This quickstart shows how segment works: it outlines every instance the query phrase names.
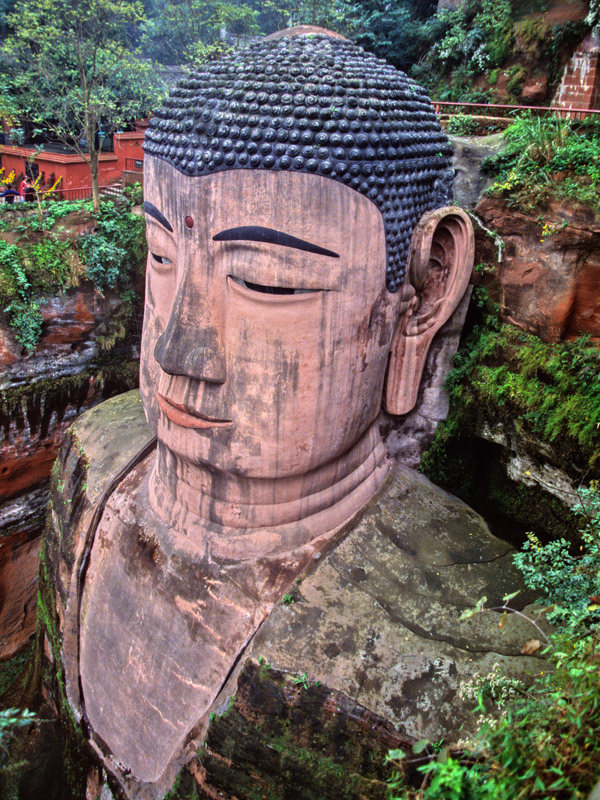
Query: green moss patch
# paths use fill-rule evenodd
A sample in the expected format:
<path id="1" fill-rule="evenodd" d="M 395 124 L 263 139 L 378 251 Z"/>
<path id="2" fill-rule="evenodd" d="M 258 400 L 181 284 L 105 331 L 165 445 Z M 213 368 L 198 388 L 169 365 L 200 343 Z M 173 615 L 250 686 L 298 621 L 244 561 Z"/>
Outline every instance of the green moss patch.
<path id="1" fill-rule="evenodd" d="M 30 353 L 34 350 L 42 334 L 41 304 L 45 297 L 54 296 L 79 285 L 82 279 L 91 280 L 100 292 L 117 291 L 123 298 L 123 313 L 129 319 L 134 313 L 134 297 L 132 289 L 136 275 L 142 272 L 146 257 L 145 224 L 143 216 L 132 213 L 132 200 L 126 198 L 119 202 L 102 201 L 100 213 L 94 213 L 90 201 L 44 203 L 41 213 L 32 210 L 27 215 L 9 210 L 0 212 L 0 308 L 6 312 L 17 341 Z M 116 340 L 125 338 L 127 331 L 121 320 L 111 337 L 105 338 L 102 346 L 112 346 Z"/>
<path id="2" fill-rule="evenodd" d="M 574 532 L 577 525 L 565 505 L 539 487 L 527 487 L 508 479 L 501 463 L 503 447 L 481 440 L 477 432 L 484 424 L 491 428 L 498 423 L 524 441 L 537 442 L 547 446 L 557 467 L 568 472 L 575 481 L 600 476 L 600 395 L 597 389 L 597 377 L 600 372 L 600 349 L 586 336 L 573 341 L 549 344 L 508 324 L 501 324 L 495 316 L 490 315 L 475 327 L 462 344 L 447 380 L 451 403 L 448 418 L 438 426 L 434 440 L 422 460 L 421 469 L 426 475 L 482 511 L 496 513 L 523 526 L 535 526 L 540 534 L 557 535 L 565 530 Z M 482 497 L 488 508 L 480 507 Z"/>

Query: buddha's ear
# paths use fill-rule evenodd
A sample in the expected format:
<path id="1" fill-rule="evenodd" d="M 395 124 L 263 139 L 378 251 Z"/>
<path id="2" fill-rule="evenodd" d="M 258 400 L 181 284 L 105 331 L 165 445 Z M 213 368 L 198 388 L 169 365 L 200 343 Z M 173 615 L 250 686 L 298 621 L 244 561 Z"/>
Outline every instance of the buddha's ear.
<path id="1" fill-rule="evenodd" d="M 415 293 L 404 316 L 400 319 L 392 342 L 384 400 L 387 413 L 398 415 L 408 413 L 415 405 L 426 358 L 432 341 L 437 331 L 449 318 L 457 307 L 465 293 L 471 273 L 474 257 L 474 238 L 472 224 L 467 214 L 461 208 L 449 206 L 425 214 L 415 228 L 411 241 L 406 280 L 414 287 Z"/>

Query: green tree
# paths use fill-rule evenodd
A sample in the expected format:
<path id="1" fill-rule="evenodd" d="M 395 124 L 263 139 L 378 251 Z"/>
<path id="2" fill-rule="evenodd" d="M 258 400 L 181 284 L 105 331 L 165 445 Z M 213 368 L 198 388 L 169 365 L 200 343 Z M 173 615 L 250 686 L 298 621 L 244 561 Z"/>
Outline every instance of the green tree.
<path id="1" fill-rule="evenodd" d="M 13 11 L 15 0 L 0 0 L 0 40 L 5 38 L 9 30 L 8 18 L 12 11 Z"/>
<path id="2" fill-rule="evenodd" d="M 89 166 L 95 210 L 99 209 L 98 176 L 99 157 L 104 139 L 124 124 L 146 115 L 160 101 L 163 87 L 151 62 L 141 58 L 131 45 L 144 18 L 142 5 L 134 0 L 18 0 L 9 21 L 14 31 L 4 44 L 3 51 L 6 81 L 21 118 L 46 130 L 59 141 L 75 149 Z"/>
<path id="3" fill-rule="evenodd" d="M 296 0 L 266 0 L 260 3 L 260 9 L 259 23 L 262 31 L 267 34 L 289 27 L 300 25 L 314 25 L 324 27 L 351 37 L 355 27 L 352 17 L 354 10 L 351 0 Z"/>
<path id="4" fill-rule="evenodd" d="M 252 5 L 241 0 L 146 0 L 147 19 L 140 28 L 141 46 L 145 54 L 166 64 L 179 65 L 204 59 L 212 53 L 219 54 L 225 46 L 223 38 L 234 37 L 238 45 L 242 36 L 261 33 L 257 22 L 258 12 Z"/>
<path id="5" fill-rule="evenodd" d="M 397 67 L 407 72 L 435 42 L 440 32 L 440 23 L 437 15 L 435 15 L 436 5 L 424 0 L 358 0 L 353 7 L 354 31 L 354 39 L 366 49 L 389 61 Z"/>

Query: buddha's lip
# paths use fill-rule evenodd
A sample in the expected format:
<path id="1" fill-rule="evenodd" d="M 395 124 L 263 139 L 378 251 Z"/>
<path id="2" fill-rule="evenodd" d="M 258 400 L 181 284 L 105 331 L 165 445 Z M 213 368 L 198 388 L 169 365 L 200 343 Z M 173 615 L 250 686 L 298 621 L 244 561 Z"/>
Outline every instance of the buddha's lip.
<path id="1" fill-rule="evenodd" d="M 155 389 L 155 394 L 160 408 L 167 418 L 174 423 L 182 427 L 189 428 L 202 429 L 216 427 L 229 427 L 234 423 L 230 420 L 213 418 L 191 411 L 183 405 L 175 402 L 162 395 Z"/>

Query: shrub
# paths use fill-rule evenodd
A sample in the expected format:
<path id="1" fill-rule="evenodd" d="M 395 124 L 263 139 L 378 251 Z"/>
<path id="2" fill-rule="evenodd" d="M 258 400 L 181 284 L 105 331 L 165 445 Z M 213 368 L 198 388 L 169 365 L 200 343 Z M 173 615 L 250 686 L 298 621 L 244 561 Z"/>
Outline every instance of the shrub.
<path id="1" fill-rule="evenodd" d="M 466 430 L 475 413 L 488 413 L 491 419 L 504 419 L 512 425 L 532 433 L 543 441 L 553 444 L 563 453 L 573 450 L 593 468 L 600 457 L 600 396 L 597 390 L 597 376 L 600 371 L 600 349 L 585 335 L 576 340 L 550 344 L 509 324 L 500 322 L 491 314 L 469 334 L 454 360 L 454 365 L 447 378 L 446 385 L 450 396 L 451 408 L 447 420 L 439 426 L 432 444 L 423 459 L 422 469 L 436 479 L 435 461 L 442 455 L 448 431 Z"/>
<path id="2" fill-rule="evenodd" d="M 456 135 L 469 135 L 475 133 L 479 125 L 473 117 L 466 115 L 458 114 L 449 117 L 447 127 L 447 132 Z"/>
<path id="3" fill-rule="evenodd" d="M 124 213 L 110 201 L 101 203 L 101 211 L 98 215 L 96 233 L 81 239 L 80 244 L 86 260 L 88 276 L 101 291 L 129 283 L 134 271 L 142 265 L 145 255 L 145 230 L 143 217 L 129 213 Z"/>
<path id="4" fill-rule="evenodd" d="M 135 310 L 131 289 L 135 272 L 142 269 L 146 253 L 144 217 L 129 213 L 133 200 L 118 205 L 109 201 L 102 202 L 100 212 L 95 216 L 90 201 L 44 203 L 42 217 L 30 214 L 0 214 L 0 229 L 9 230 L 19 238 L 19 245 L 9 244 L 0 238 L 0 300 L 14 330 L 16 340 L 30 352 L 35 349 L 42 332 L 41 302 L 44 295 L 54 295 L 78 284 L 84 270 L 100 292 L 115 288 L 124 297 L 123 312 L 114 327 L 102 340 L 107 348 L 127 334 L 128 322 Z M 96 232 L 76 239 L 65 236 L 62 220 L 74 212 L 96 219 Z"/>
<path id="5" fill-rule="evenodd" d="M 24 267 L 29 277 L 34 291 L 44 293 L 49 292 L 56 293 L 77 284 L 78 280 L 77 269 L 73 268 L 72 259 L 74 255 L 74 248 L 70 241 L 60 241 L 54 238 L 48 238 L 23 248 L 23 259 Z"/>
<path id="6" fill-rule="evenodd" d="M 510 195 L 510 201 L 529 211 L 539 208 L 551 197 L 566 198 L 585 205 L 600 213 L 600 132 L 597 124 L 580 125 L 571 120 L 555 117 L 536 117 L 527 115 L 519 117 L 504 133 L 506 148 L 498 155 L 485 159 L 482 165 L 483 170 L 498 178 L 488 191 L 491 195 L 504 196 Z M 574 179 L 573 176 L 586 176 L 586 180 Z M 514 179 L 507 182 L 510 175 Z"/>
<path id="7" fill-rule="evenodd" d="M 87 266 L 87 275 L 101 291 L 114 288 L 127 268 L 127 253 L 125 249 L 117 245 L 98 232 L 97 234 L 85 237 L 81 242 L 81 247 L 84 254 Z"/>
<path id="8" fill-rule="evenodd" d="M 124 195 L 132 205 L 141 205 L 143 202 L 143 185 L 139 182 L 134 183 L 134 184 L 124 187 L 123 192 Z"/>
<path id="9" fill-rule="evenodd" d="M 541 674 L 527 692 L 515 685 L 499 719 L 486 718 L 475 740 L 442 750 L 437 757 L 430 747 L 429 762 L 417 768 L 425 777 L 418 793 L 403 782 L 398 772 L 390 781 L 391 788 L 402 791 L 391 800 L 491 800 L 495 798 L 538 798 L 542 800 L 584 800 L 597 779 L 600 768 L 600 745 L 598 741 L 600 726 L 600 675 L 597 649 L 600 637 L 600 489 L 593 483 L 583 490 L 575 512 L 583 518 L 581 550 L 572 555 L 566 546 L 542 545 L 533 537 L 514 561 L 523 569 L 527 583 L 542 592 L 539 603 L 552 606 L 550 613 L 562 624 L 551 637 L 552 649 L 549 658 L 554 667 Z M 482 679 L 476 711 L 484 711 L 483 696 L 487 683 L 505 700 L 504 683 L 496 673 Z M 392 760 L 402 766 L 400 752 L 394 751 Z M 413 750 L 422 752 L 418 742 Z M 573 576 L 584 576 L 582 583 Z"/>
<path id="10" fill-rule="evenodd" d="M 10 745 L 14 740 L 19 729 L 30 726 L 37 720 L 36 714 L 26 709 L 9 708 L 0 711 L 0 770 L 6 769 L 10 759 Z"/>
<path id="11" fill-rule="evenodd" d="M 34 298 L 25 300 L 15 299 L 4 309 L 9 315 L 9 321 L 11 326 L 15 332 L 15 339 L 30 353 L 34 351 L 41 337 L 42 331 L 42 318 L 40 310 L 40 304 L 38 300 Z"/>

